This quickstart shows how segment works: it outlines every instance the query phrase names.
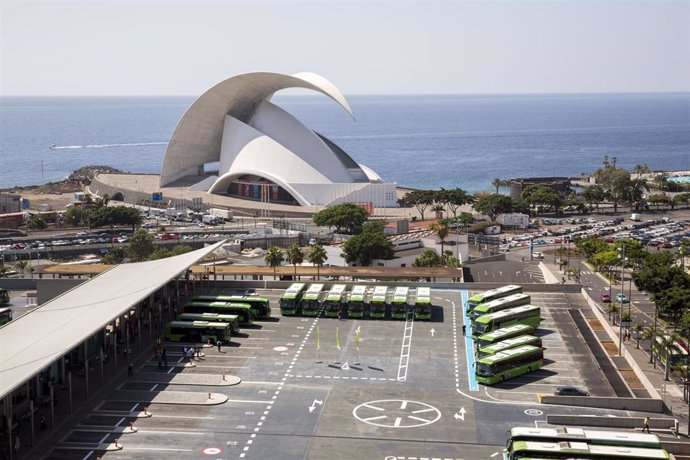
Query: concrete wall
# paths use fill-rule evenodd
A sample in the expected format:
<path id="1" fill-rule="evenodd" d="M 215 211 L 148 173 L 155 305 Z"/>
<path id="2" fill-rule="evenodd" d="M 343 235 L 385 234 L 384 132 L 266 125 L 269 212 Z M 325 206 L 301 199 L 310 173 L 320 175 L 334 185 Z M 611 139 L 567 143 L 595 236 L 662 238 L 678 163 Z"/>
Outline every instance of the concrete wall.
<path id="1" fill-rule="evenodd" d="M 554 425 L 567 425 L 624 428 L 629 429 L 642 428 L 644 423 L 644 417 L 616 417 L 589 415 L 571 415 L 549 414 L 547 417 L 547 423 Z M 675 430 L 678 426 L 678 420 L 673 418 L 650 418 L 650 429 L 665 430 Z"/>
<path id="2" fill-rule="evenodd" d="M 87 281 L 87 279 L 41 279 L 36 280 L 37 300 L 38 305 L 41 305 L 47 302 L 81 284 Z"/>
<path id="3" fill-rule="evenodd" d="M 661 413 L 665 412 L 665 405 L 662 399 L 644 398 L 625 398 L 589 397 L 544 395 L 540 398 L 542 404 L 551 404 L 572 406 L 585 407 L 591 407 L 611 409 Z"/>
<path id="4" fill-rule="evenodd" d="M 36 278 L 0 278 L 0 287 L 9 290 L 32 290 L 36 289 Z"/>

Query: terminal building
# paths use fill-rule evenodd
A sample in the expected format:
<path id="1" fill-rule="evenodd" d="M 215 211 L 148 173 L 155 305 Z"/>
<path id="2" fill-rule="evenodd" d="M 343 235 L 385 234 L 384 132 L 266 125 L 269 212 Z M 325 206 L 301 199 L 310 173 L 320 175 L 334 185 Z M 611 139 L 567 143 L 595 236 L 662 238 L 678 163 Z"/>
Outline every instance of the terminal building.
<path id="1" fill-rule="evenodd" d="M 217 84 L 205 92 L 189 107 L 174 130 L 166 151 L 160 177 L 161 190 L 186 184 L 189 191 L 204 192 L 259 202 L 298 206 L 329 206 L 346 202 L 360 203 L 375 207 L 397 207 L 396 184 L 387 183 L 373 170 L 357 162 L 340 147 L 323 135 L 314 131 L 270 100 L 276 92 L 291 88 L 300 88 L 316 91 L 330 97 L 352 117 L 352 110 L 343 95 L 330 81 L 319 75 L 311 73 L 302 73 L 290 76 L 276 73 L 258 72 L 235 76 Z M 218 171 L 210 171 L 217 164 Z"/>

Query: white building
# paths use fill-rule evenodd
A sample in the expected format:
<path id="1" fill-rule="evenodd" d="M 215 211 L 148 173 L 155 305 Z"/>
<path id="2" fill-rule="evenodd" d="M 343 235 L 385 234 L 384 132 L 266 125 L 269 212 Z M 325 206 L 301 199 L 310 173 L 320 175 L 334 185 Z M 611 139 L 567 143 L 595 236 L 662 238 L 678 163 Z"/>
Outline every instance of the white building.
<path id="1" fill-rule="evenodd" d="M 362 203 L 377 207 L 397 207 L 395 184 L 387 184 L 371 169 L 354 161 L 350 156 L 329 139 L 307 127 L 294 117 L 270 101 L 277 91 L 289 88 L 302 88 L 317 91 L 331 98 L 352 116 L 352 111 L 340 91 L 330 82 L 317 74 L 302 73 L 291 76 L 282 74 L 261 72 L 239 75 L 226 80 L 209 89 L 192 104 L 179 122 L 168 144 L 160 178 L 160 187 L 172 186 L 179 181 L 191 185 L 188 189 L 258 201 L 305 206 L 318 205 L 328 206 L 345 202 Z M 206 174 L 205 165 L 219 163 L 217 174 Z"/>

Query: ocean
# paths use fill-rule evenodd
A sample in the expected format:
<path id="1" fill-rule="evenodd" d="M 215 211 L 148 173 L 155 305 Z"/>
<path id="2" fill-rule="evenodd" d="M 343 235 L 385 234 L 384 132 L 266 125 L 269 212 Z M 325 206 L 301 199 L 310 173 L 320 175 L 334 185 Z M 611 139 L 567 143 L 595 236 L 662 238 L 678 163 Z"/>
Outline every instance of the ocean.
<path id="1" fill-rule="evenodd" d="M 617 165 L 630 169 L 645 162 L 654 170 L 690 169 L 690 93 L 654 94 L 366 96 L 347 96 L 355 116 L 355 122 L 333 101 L 322 95 L 276 95 L 274 101 L 311 128 L 332 139 L 357 161 L 371 167 L 386 180 L 403 186 L 423 188 L 460 187 L 471 192 L 493 189 L 490 182 L 495 178 L 550 176 L 578 176 L 589 173 L 602 165 L 604 155 L 617 158 Z M 90 165 L 108 165 L 128 172 L 157 173 L 160 169 L 167 142 L 184 111 L 193 101 L 194 97 L 2 97 L 0 103 L 0 188 L 38 184 L 60 180 L 79 167 Z"/>

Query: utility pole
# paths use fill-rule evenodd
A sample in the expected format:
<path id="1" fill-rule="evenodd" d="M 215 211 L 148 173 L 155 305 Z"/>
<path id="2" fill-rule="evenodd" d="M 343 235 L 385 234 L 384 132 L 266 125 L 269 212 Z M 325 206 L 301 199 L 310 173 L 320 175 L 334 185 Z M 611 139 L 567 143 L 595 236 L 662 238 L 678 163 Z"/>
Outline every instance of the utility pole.
<path id="1" fill-rule="evenodd" d="M 622 348 L 623 326 L 623 310 L 624 288 L 625 262 L 626 262 L 625 253 L 625 244 L 619 248 L 619 257 L 621 261 L 621 287 L 619 301 L 619 352 L 619 356 L 622 356 Z M 630 301 L 630 299 L 627 300 Z"/>

